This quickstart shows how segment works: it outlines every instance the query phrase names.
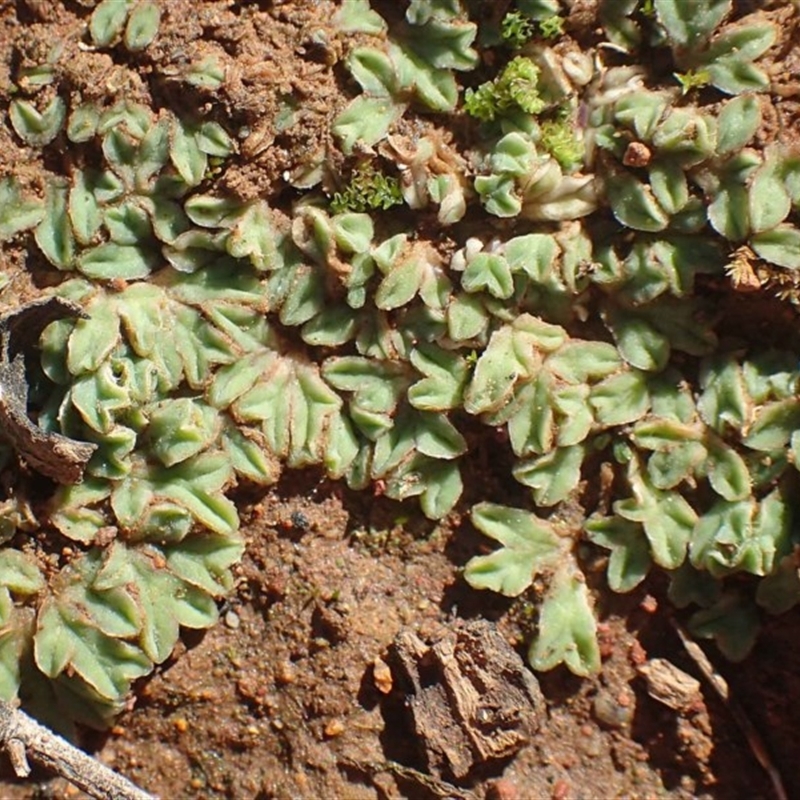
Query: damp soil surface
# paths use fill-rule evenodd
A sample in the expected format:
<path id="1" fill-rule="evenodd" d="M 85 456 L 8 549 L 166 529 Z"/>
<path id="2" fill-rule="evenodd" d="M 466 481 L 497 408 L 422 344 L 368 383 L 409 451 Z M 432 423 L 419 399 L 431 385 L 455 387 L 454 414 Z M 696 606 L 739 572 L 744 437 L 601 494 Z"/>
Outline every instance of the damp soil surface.
<path id="1" fill-rule="evenodd" d="M 265 493 L 238 496 L 247 551 L 216 629 L 186 635 L 167 663 L 137 687 L 130 707 L 108 733 L 84 732 L 81 744 L 104 762 L 163 799 L 236 800 L 314 798 L 482 798 L 497 800 L 628 798 L 775 798 L 775 788 L 759 761 L 767 753 L 791 797 L 799 797 L 796 708 L 800 705 L 800 612 L 768 621 L 753 655 L 741 664 L 729 664 L 710 646 L 706 652 L 730 684 L 730 701 L 722 702 L 684 648 L 673 624 L 682 618 L 670 607 L 657 576 L 628 596 L 615 596 L 602 586 L 603 562 L 592 553 L 597 604 L 601 617 L 602 672 L 592 679 L 578 679 L 563 669 L 522 679 L 518 676 L 535 621 L 535 594 L 512 601 L 471 590 L 460 574 L 465 561 L 491 546 L 456 513 L 439 524 L 423 519 L 415 505 L 393 503 L 376 492 L 352 493 L 312 472 L 293 472 Z M 339 157 L 328 136 L 331 121 L 353 94 L 330 23 L 337 4 L 321 0 L 258 2 L 163 0 L 160 36 L 146 52 L 132 56 L 120 46 L 99 52 L 86 47 L 86 24 L 93 4 L 81 0 L 21 0 L 0 3 L 0 176 L 14 172 L 30 191 L 41 190 L 50 174 L 68 171 L 69 141 L 59 140 L 42 152 L 24 146 L 8 124 L 5 112 L 14 75 L 58 43 L 60 84 L 70 102 L 90 101 L 109 105 L 123 97 L 178 113 L 201 111 L 238 135 L 239 151 L 219 179 L 218 189 L 245 198 L 264 197 L 276 208 L 287 208 L 296 195 L 284 178 L 328 149 L 334 168 Z M 458 691 L 437 693 L 437 715 L 449 696 L 453 713 L 431 732 L 418 701 L 432 676 L 431 653 L 442 653 L 471 624 L 487 624 L 508 645 L 504 663 L 521 687 L 533 677 L 542 695 L 523 713 L 501 695 L 509 672 L 495 674 L 479 649 L 473 658 L 499 695 L 492 713 L 502 714 L 515 742 L 487 758 L 457 708 Z M 9 307 L 36 296 L 55 279 L 23 236 L 3 251 L 11 282 L 0 299 Z M 490 449 L 469 462 L 464 476 L 469 498 L 507 499 L 508 490 Z M 0 798 L 80 798 L 67 783 L 39 773 L 24 782 L 12 780 L 5 764 Z M 218 91 L 187 90 L 174 76 L 204 56 L 214 56 L 225 66 L 226 80 Z M 597 22 L 596 2 L 575 0 L 567 31 L 579 41 L 591 42 Z M 788 69 L 776 74 L 778 119 L 795 119 L 797 88 Z M 468 760 L 456 768 L 438 734 L 452 727 L 451 740 L 469 742 Z M 792 25 L 786 25 L 782 59 L 798 58 Z M 746 737 L 737 709 L 748 718 L 764 750 Z M 466 669 L 451 679 L 469 695 L 473 675 Z M 415 663 L 412 648 L 398 654 L 397 641 L 419 641 L 423 646 Z M 282 123 L 289 96 L 295 117 L 290 128 Z M 781 14 L 779 3 L 750 3 Z M 389 3 L 379 3 L 382 14 L 397 14 Z"/>

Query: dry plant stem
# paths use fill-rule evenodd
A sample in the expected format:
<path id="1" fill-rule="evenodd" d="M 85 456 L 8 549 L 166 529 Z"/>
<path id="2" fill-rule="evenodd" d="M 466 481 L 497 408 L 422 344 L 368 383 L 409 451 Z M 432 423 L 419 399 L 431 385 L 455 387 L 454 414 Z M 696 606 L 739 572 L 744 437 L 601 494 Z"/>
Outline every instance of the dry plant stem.
<path id="1" fill-rule="evenodd" d="M 70 744 L 62 738 L 36 722 L 23 712 L 13 708 L 6 702 L 0 700 L 0 746 L 6 750 L 17 777 L 27 777 L 31 771 L 28 761 L 28 756 L 37 763 L 65 778 L 97 800 L 155 800 L 154 796 L 145 792 L 126 779 Z"/>
<path id="2" fill-rule="evenodd" d="M 717 672 L 704 652 L 677 621 L 671 621 L 686 650 L 717 694 L 727 706 L 745 736 L 752 751 L 759 763 L 769 776 L 778 800 L 788 800 L 788 796 L 780 773 L 772 761 L 763 739 L 753 723 L 745 713 L 743 709 L 731 696 L 727 681 Z"/>

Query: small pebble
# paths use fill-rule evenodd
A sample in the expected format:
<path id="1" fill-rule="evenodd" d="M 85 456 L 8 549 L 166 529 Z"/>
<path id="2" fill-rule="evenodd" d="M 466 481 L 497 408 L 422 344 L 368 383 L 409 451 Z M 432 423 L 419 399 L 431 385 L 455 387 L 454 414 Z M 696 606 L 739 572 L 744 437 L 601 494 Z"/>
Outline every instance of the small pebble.
<path id="1" fill-rule="evenodd" d="M 486 792 L 487 800 L 519 800 L 519 793 L 516 784 L 511 780 L 507 778 L 500 778 L 491 782 L 488 787 Z"/>
<path id="2" fill-rule="evenodd" d="M 649 614 L 654 614 L 658 609 L 658 602 L 656 598 L 648 594 L 643 599 L 640 603 L 640 608 Z"/>
<path id="3" fill-rule="evenodd" d="M 569 796 L 571 785 L 566 779 L 559 779 L 554 783 L 551 796 L 552 800 L 565 800 Z"/>
<path id="4" fill-rule="evenodd" d="M 327 723 L 324 730 L 324 735 L 328 738 L 333 738 L 341 735 L 345 729 L 344 723 L 339 718 L 334 718 Z"/>
<path id="5" fill-rule="evenodd" d="M 381 694 L 387 695 L 392 691 L 393 685 L 393 679 L 390 668 L 381 658 L 377 657 L 373 663 L 373 678 L 375 686 Z"/>
<path id="6" fill-rule="evenodd" d="M 595 715 L 598 720 L 610 728 L 621 728 L 630 723 L 633 718 L 635 708 L 632 695 L 625 693 L 620 693 L 615 697 L 609 690 L 600 690 L 595 697 L 593 706 Z"/>
<path id="7" fill-rule="evenodd" d="M 174 728 L 180 733 L 185 733 L 188 729 L 189 725 L 188 721 L 184 718 L 178 718 L 173 721 Z"/>
<path id="8" fill-rule="evenodd" d="M 295 683 L 297 679 L 297 667 L 291 661 L 283 660 L 276 665 L 275 672 L 275 680 L 278 685 L 289 685 Z"/>
<path id="9" fill-rule="evenodd" d="M 225 615 L 224 620 L 225 624 L 230 628 L 235 630 L 239 628 L 241 623 L 240 617 L 235 611 L 229 610 Z"/>
<path id="10" fill-rule="evenodd" d="M 652 158 L 652 154 L 649 148 L 645 144 L 635 141 L 629 143 L 623 157 L 623 164 L 626 166 L 642 168 L 648 165 Z"/>

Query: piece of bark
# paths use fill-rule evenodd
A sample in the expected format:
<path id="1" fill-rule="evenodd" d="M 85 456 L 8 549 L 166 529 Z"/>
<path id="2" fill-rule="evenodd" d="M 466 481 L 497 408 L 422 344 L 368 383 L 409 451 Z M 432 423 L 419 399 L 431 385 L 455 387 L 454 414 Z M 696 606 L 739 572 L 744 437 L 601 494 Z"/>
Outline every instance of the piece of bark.
<path id="1" fill-rule="evenodd" d="M 699 681 L 667 660 L 660 658 L 653 658 L 636 670 L 645 678 L 649 696 L 677 712 L 687 712 L 700 706 L 703 700 Z"/>
<path id="2" fill-rule="evenodd" d="M 428 767 L 434 774 L 464 778 L 475 767 L 483 763 L 509 757 L 529 742 L 540 726 L 544 713 L 544 700 L 534 675 L 491 623 L 479 620 L 462 622 L 434 644 L 427 645 L 411 631 L 401 631 L 389 651 L 400 684 L 405 686 L 414 731 L 423 749 Z"/>
<path id="3" fill-rule="evenodd" d="M 82 480 L 86 464 L 96 449 L 96 445 L 77 441 L 56 433 L 45 432 L 31 421 L 27 412 L 28 389 L 25 371 L 25 354 L 35 346 L 44 328 L 52 322 L 65 317 L 86 317 L 78 305 L 56 297 L 52 297 L 30 303 L 0 318 L 0 429 L 20 456 L 34 469 L 60 483 L 77 483 Z"/>
<path id="4" fill-rule="evenodd" d="M 102 764 L 35 721 L 23 712 L 0 700 L 0 745 L 7 753 L 17 776 L 26 778 L 30 773 L 28 758 L 71 782 L 97 800 L 156 800 L 154 796 L 144 791 L 122 776 Z"/>

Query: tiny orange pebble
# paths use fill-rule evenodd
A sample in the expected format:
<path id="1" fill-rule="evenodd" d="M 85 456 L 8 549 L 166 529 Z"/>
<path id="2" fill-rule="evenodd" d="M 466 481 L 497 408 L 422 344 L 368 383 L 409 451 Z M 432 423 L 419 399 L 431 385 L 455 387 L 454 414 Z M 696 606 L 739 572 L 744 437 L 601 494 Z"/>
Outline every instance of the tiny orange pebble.
<path id="1" fill-rule="evenodd" d="M 339 718 L 334 718 L 329 721 L 325 727 L 324 733 L 327 738 L 333 738 L 342 734 L 346 728 L 344 724 Z"/>

